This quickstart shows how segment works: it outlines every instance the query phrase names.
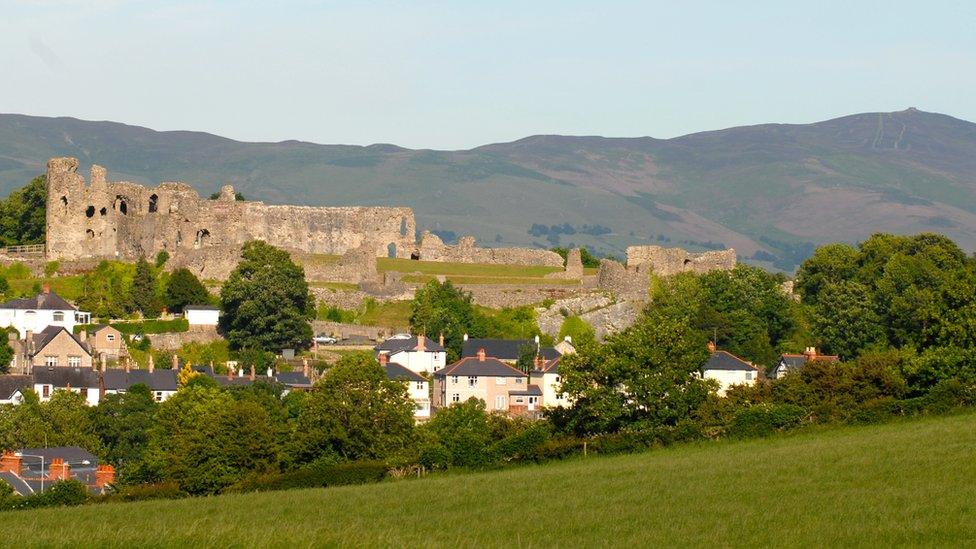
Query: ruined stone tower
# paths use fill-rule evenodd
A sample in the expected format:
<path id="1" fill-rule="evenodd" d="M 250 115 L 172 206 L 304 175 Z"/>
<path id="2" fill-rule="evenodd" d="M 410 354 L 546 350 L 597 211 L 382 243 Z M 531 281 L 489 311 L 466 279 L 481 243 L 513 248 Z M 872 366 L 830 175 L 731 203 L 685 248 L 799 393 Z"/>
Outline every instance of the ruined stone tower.
<path id="1" fill-rule="evenodd" d="M 48 162 L 47 175 L 46 254 L 49 259 L 115 258 L 131 260 L 141 257 L 151 258 L 164 249 L 170 254 L 173 266 L 185 266 L 206 278 L 222 278 L 236 265 L 242 243 L 251 240 L 262 240 L 281 248 L 308 253 L 339 254 L 361 247 L 373 248 L 377 256 L 409 257 L 416 247 L 416 225 L 411 208 L 385 207 L 312 207 L 267 205 L 261 202 L 236 201 L 233 187 L 225 185 L 216 200 L 201 199 L 193 188 L 183 183 L 164 183 L 152 188 L 129 182 L 107 182 L 105 168 L 92 166 L 89 185 L 77 172 L 78 160 L 73 158 L 55 158 Z"/>

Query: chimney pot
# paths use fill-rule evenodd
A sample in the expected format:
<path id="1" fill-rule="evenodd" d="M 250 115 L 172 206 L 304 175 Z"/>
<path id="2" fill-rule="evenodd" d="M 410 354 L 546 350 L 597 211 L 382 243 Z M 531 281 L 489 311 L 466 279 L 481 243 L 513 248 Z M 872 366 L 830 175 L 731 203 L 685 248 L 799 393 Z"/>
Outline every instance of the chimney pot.
<path id="1" fill-rule="evenodd" d="M 50 284 L 46 282 L 42 284 L 42 291 L 44 295 L 50 294 Z"/>
<path id="2" fill-rule="evenodd" d="M 442 348 L 444 345 L 444 335 L 442 331 L 439 335 L 439 344 Z"/>
<path id="3" fill-rule="evenodd" d="M 486 358 L 486 352 L 484 348 L 480 348 L 477 353 L 477 357 L 479 362 L 484 362 Z"/>
<path id="4" fill-rule="evenodd" d="M 425 343 L 426 343 L 424 334 L 419 334 L 417 337 L 417 345 L 416 350 L 421 351 L 425 351 Z"/>
<path id="5" fill-rule="evenodd" d="M 309 376 L 309 365 L 307 357 L 303 359 L 303 374 L 307 379 Z"/>
<path id="6" fill-rule="evenodd" d="M 716 345 L 713 341 L 709 341 L 707 344 L 707 348 L 710 353 L 714 353 L 717 349 Z"/>
<path id="7" fill-rule="evenodd" d="M 251 365 L 249 371 L 249 377 L 252 382 L 256 379 L 255 373 L 255 369 L 254 365 Z"/>
<path id="8" fill-rule="evenodd" d="M 150 373 L 154 372 L 155 367 L 154 363 L 154 359 L 150 351 L 148 361 L 148 370 Z"/>

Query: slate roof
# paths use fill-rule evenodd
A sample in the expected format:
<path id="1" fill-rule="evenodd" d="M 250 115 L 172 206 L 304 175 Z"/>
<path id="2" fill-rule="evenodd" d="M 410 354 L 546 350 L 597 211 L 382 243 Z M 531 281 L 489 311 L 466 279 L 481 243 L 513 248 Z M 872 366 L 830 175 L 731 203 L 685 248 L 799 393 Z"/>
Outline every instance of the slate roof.
<path id="1" fill-rule="evenodd" d="M 397 363 L 388 363 L 384 366 L 388 379 L 393 380 L 406 380 L 410 382 L 427 382 L 426 378 Z"/>
<path id="2" fill-rule="evenodd" d="M 725 351 L 715 351 L 702 368 L 704 371 L 711 370 L 742 371 L 755 371 L 758 369 L 745 361 Z"/>
<path id="3" fill-rule="evenodd" d="M 71 464 L 72 468 L 82 468 L 80 463 L 87 460 L 91 463 L 83 468 L 96 468 L 98 461 L 97 457 L 90 452 L 78 446 L 64 446 L 62 447 L 32 448 L 26 448 L 15 451 L 25 454 L 24 461 L 26 465 L 31 458 L 26 456 L 28 454 L 35 456 L 44 456 L 45 466 L 55 458 L 60 458 Z M 33 466 L 36 462 L 31 463 Z M 37 458 L 32 458 L 38 461 Z"/>
<path id="4" fill-rule="evenodd" d="M 399 339 L 393 338 L 385 340 L 374 348 L 375 351 L 386 351 L 391 354 L 395 352 L 407 350 L 416 350 L 418 343 L 418 339 L 415 335 L 411 337 Z M 425 342 L 424 347 L 426 351 L 433 352 L 442 352 L 446 350 L 436 341 L 431 340 L 430 338 L 425 338 Z"/>
<path id="5" fill-rule="evenodd" d="M 486 357 L 484 361 L 479 361 L 477 357 L 466 357 L 446 367 L 439 370 L 433 374 L 436 377 L 445 377 L 450 375 L 467 376 L 510 377 L 528 377 L 527 374 L 509 365 L 494 357 Z"/>
<path id="6" fill-rule="evenodd" d="M 25 497 L 35 492 L 34 490 L 27 481 L 15 474 L 10 472 L 0 472 L 0 481 L 5 482 L 12 487 L 17 494 L 23 497 Z"/>
<path id="7" fill-rule="evenodd" d="M 176 391 L 178 386 L 176 370 L 157 369 L 152 372 L 142 369 L 133 369 L 128 372 L 120 368 L 111 368 L 104 371 L 104 384 L 106 390 L 127 391 L 134 385 L 141 384 L 148 386 L 152 391 Z"/>
<path id="8" fill-rule="evenodd" d="M 292 372 L 283 372 L 277 373 L 275 377 L 278 382 L 290 387 L 310 388 L 312 384 L 308 377 L 306 377 L 302 371 L 294 371 Z"/>
<path id="9" fill-rule="evenodd" d="M 554 373 L 552 374 L 558 373 L 559 365 L 562 357 L 558 357 L 547 361 L 543 364 L 542 368 L 534 371 L 545 374 Z"/>
<path id="10" fill-rule="evenodd" d="M 509 396 L 542 396 L 542 391 L 538 385 L 533 384 L 528 386 L 526 390 L 516 391 L 509 391 Z"/>
<path id="11" fill-rule="evenodd" d="M 41 293 L 33 297 L 10 300 L 0 305 L 0 309 L 35 310 L 68 310 L 75 311 L 79 310 L 54 292 Z"/>
<path id="12" fill-rule="evenodd" d="M 476 357 L 479 349 L 485 349 L 486 355 L 502 360 L 516 361 L 519 357 L 519 351 L 524 345 L 529 345 L 534 348 L 537 345 L 533 339 L 521 339 L 517 340 L 495 339 L 469 338 L 462 346 L 462 357 Z M 556 358 L 560 356 L 559 352 L 552 347 L 540 347 L 539 354 L 548 360 Z"/>
<path id="13" fill-rule="evenodd" d="M 97 374 L 91 368 L 73 367 L 55 367 L 35 366 L 33 370 L 34 384 L 42 384 L 51 385 L 58 388 L 64 388 L 68 387 L 77 388 L 96 388 L 99 386 Z"/>
<path id="14" fill-rule="evenodd" d="M 72 339 L 77 343 L 81 350 L 90 356 L 91 353 L 85 344 L 78 339 L 77 337 L 62 326 L 56 326 L 52 325 L 47 327 L 43 330 L 33 335 L 34 347 L 34 355 L 40 354 L 43 350 L 60 332 L 64 331 Z"/>
<path id="15" fill-rule="evenodd" d="M 8 400 L 13 396 L 16 391 L 31 387 L 32 385 L 32 380 L 31 376 L 25 375 L 0 375 L 0 400 Z"/>
<path id="16" fill-rule="evenodd" d="M 184 311 L 190 310 L 205 311 L 220 311 L 220 308 L 215 306 L 199 305 L 188 305 L 183 307 Z"/>
<path id="17" fill-rule="evenodd" d="M 804 354 L 782 354 L 777 363 L 770 371 L 774 374 L 779 368 L 784 366 L 787 371 L 799 369 L 809 361 L 810 357 Z M 839 362 L 839 356 L 833 355 L 815 355 L 814 360 L 822 360 L 832 362 Z"/>

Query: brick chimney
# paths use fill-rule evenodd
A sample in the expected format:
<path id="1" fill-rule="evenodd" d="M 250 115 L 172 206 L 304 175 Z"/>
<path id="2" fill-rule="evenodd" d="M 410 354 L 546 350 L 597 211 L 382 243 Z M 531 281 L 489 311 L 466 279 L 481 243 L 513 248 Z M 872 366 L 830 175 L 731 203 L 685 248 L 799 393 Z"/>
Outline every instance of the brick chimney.
<path id="1" fill-rule="evenodd" d="M 111 465 L 99 465 L 96 470 L 96 474 L 95 486 L 101 489 L 105 488 L 108 485 L 113 483 L 115 479 L 115 468 Z"/>
<path id="2" fill-rule="evenodd" d="M 103 374 L 106 371 L 107 367 L 107 357 L 105 353 L 101 353 L 100 356 L 100 369 Z"/>
<path id="3" fill-rule="evenodd" d="M 484 362 L 486 358 L 486 352 L 484 348 L 480 348 L 477 353 L 477 358 L 479 362 Z"/>
<path id="4" fill-rule="evenodd" d="M 255 370 L 255 369 L 254 365 L 251 365 L 249 369 L 249 377 L 252 382 L 256 379 Z"/>
<path id="5" fill-rule="evenodd" d="M 439 335 L 439 344 L 442 348 L 444 345 L 444 335 L 442 331 Z"/>
<path id="6" fill-rule="evenodd" d="M 303 365 L 303 375 L 307 378 L 309 378 L 309 365 L 307 357 L 303 357 L 302 361 Z"/>
<path id="7" fill-rule="evenodd" d="M 63 458 L 52 458 L 48 468 L 48 474 L 47 479 L 53 481 L 70 479 L 70 464 L 64 461 Z"/>
<path id="8" fill-rule="evenodd" d="M 131 370 L 131 364 L 130 359 L 127 355 L 124 360 L 124 369 L 127 375 Z"/>
<path id="9" fill-rule="evenodd" d="M 426 349 L 425 344 L 426 346 L 426 338 L 424 334 L 417 334 L 417 345 L 415 350 L 420 351 L 425 351 Z"/>
<path id="10" fill-rule="evenodd" d="M 387 365 L 388 361 L 388 357 L 387 353 L 380 353 L 378 356 L 378 360 L 380 365 L 384 367 Z"/>
<path id="11" fill-rule="evenodd" d="M 42 291 L 44 295 L 50 294 L 50 289 L 51 291 L 50 284 L 46 282 L 42 284 Z"/>
<path id="12" fill-rule="evenodd" d="M 816 360 L 818 355 L 815 347 L 807 347 L 804 352 L 804 355 L 807 357 L 808 361 Z"/>
<path id="13" fill-rule="evenodd" d="M 0 472 L 10 472 L 21 476 L 22 458 L 9 451 L 4 451 L 0 459 Z"/>
<path id="14" fill-rule="evenodd" d="M 172 369 L 175 370 L 179 370 L 179 361 L 178 356 L 174 353 L 172 356 Z"/>
<path id="15" fill-rule="evenodd" d="M 227 378 L 228 380 L 232 380 L 234 376 L 234 368 L 229 366 L 227 368 Z"/>
<path id="16" fill-rule="evenodd" d="M 712 341 L 708 341 L 707 346 L 708 352 L 713 353 L 715 352 L 717 348 L 715 343 Z"/>
<path id="17" fill-rule="evenodd" d="M 150 373 L 154 372 L 155 367 L 154 363 L 154 359 L 150 351 L 148 361 L 148 370 Z"/>

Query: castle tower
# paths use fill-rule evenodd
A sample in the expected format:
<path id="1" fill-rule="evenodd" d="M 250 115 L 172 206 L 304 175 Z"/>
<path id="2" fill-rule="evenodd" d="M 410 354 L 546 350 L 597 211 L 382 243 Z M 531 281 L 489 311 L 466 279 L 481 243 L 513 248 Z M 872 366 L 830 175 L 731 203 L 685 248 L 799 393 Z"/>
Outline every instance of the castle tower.
<path id="1" fill-rule="evenodd" d="M 94 165 L 91 171 L 92 186 L 87 186 L 83 177 L 77 173 L 78 160 L 73 158 L 54 158 L 48 161 L 46 179 L 47 198 L 46 225 L 46 255 L 48 259 L 74 259 L 88 257 L 111 257 L 114 253 L 117 232 L 112 207 L 108 196 L 105 169 Z"/>

